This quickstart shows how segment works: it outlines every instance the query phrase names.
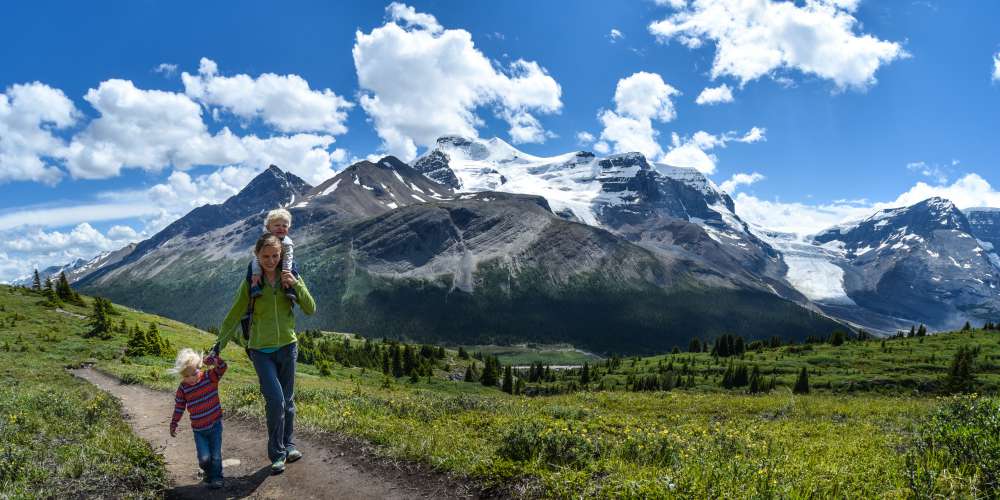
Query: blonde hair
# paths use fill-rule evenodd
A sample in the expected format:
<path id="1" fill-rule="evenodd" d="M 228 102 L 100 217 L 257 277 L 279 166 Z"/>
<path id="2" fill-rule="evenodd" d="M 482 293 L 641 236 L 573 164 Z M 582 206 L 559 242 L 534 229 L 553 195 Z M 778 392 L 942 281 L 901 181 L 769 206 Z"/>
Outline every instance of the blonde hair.
<path id="1" fill-rule="evenodd" d="M 173 374 L 177 374 L 181 376 L 186 376 L 185 373 L 189 373 L 199 369 L 202 367 L 202 355 L 191 348 L 184 348 L 179 351 L 176 358 L 174 367 L 168 371 Z"/>
<path id="2" fill-rule="evenodd" d="M 290 227 L 292 222 L 292 217 L 289 211 L 282 208 L 269 211 L 265 219 L 265 231 L 272 221 L 277 220 L 283 220 L 287 222 Z"/>

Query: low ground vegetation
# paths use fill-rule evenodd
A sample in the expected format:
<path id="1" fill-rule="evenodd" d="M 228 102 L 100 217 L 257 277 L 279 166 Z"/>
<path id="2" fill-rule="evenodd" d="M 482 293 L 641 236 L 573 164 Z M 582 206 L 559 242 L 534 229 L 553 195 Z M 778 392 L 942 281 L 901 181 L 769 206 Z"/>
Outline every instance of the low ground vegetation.
<path id="1" fill-rule="evenodd" d="M 459 350 L 316 331 L 303 332 L 296 403 L 301 426 L 365 439 L 384 457 L 418 461 L 467 478 L 498 494 L 555 497 L 633 498 L 650 497 L 996 497 L 1000 450 L 996 425 L 1000 332 L 971 328 L 948 334 L 865 340 L 848 336 L 789 346 L 779 340 L 734 342 L 713 355 L 714 339 L 698 339 L 698 350 L 641 358 L 615 356 L 588 360 L 579 367 L 558 369 L 544 362 L 520 366 L 473 348 Z M 63 373 L 63 366 L 87 362 L 130 382 L 166 390 L 176 387 L 176 379 L 167 375 L 175 348 L 209 349 L 215 336 L 181 323 L 115 306 L 110 338 L 91 335 L 90 320 L 76 317 L 96 315 L 93 298 L 82 297 L 85 306 L 47 304 L 44 292 L 0 287 L 0 360 L 5 364 L 0 432 L 5 433 L 0 457 L 16 457 L 0 464 L 3 491 L 42 491 L 55 496 L 64 491 L 88 491 L 86 481 L 154 496 L 162 489 L 163 468 L 150 449 L 126 432 L 113 402 Z M 232 366 L 221 389 L 224 407 L 236 417 L 263 419 L 263 402 L 244 352 L 233 345 L 223 353 Z M 46 426 L 59 419 L 82 423 L 52 446 L 26 447 L 22 444 L 46 434 Z"/>

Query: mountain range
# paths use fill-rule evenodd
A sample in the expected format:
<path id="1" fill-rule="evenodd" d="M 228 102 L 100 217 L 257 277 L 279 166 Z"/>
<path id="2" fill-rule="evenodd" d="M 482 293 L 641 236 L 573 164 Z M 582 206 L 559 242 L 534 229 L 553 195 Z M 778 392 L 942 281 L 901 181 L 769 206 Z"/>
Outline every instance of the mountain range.
<path id="1" fill-rule="evenodd" d="M 650 162 L 638 152 L 601 157 L 584 151 L 549 157 L 530 156 L 498 139 L 481 139 L 440 137 L 435 148 L 409 165 L 393 157 L 355 163 L 316 187 L 272 165 L 226 202 L 197 208 L 147 240 L 71 278 L 82 291 L 100 294 L 122 303 L 207 326 L 218 324 L 230 305 L 267 210 L 281 205 L 292 211 L 297 263 L 321 306 L 316 316 L 300 318 L 300 326 L 353 331 L 363 334 L 462 343 L 526 341 L 565 341 L 601 352 L 650 353 L 685 345 L 691 337 L 711 338 L 728 332 L 756 338 L 776 335 L 795 340 L 849 326 L 887 334 L 920 322 L 935 330 L 998 317 L 1000 310 L 1000 264 L 993 242 L 1000 244 L 1000 212 L 986 209 L 958 210 L 950 201 L 933 198 L 914 205 L 879 212 L 866 219 L 803 238 L 751 226 L 737 215 L 733 199 L 698 171 Z"/>

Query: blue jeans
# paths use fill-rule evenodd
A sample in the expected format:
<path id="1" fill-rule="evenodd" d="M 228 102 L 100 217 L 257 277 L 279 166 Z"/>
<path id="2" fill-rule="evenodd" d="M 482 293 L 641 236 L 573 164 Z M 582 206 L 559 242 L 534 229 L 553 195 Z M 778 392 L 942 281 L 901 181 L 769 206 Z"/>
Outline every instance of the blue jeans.
<path id="1" fill-rule="evenodd" d="M 295 410 L 294 399 L 294 384 L 297 355 L 297 343 L 290 343 L 271 353 L 267 353 L 251 349 L 247 351 L 258 377 L 261 392 L 265 400 L 266 420 L 268 431 L 268 457 L 273 462 L 286 456 L 288 451 L 295 448 L 293 438 Z"/>
<path id="2" fill-rule="evenodd" d="M 194 439 L 196 447 L 199 465 L 204 472 L 206 481 L 210 482 L 223 479 L 222 468 L 222 459 L 221 452 L 223 425 L 221 419 L 207 429 L 194 431 Z"/>

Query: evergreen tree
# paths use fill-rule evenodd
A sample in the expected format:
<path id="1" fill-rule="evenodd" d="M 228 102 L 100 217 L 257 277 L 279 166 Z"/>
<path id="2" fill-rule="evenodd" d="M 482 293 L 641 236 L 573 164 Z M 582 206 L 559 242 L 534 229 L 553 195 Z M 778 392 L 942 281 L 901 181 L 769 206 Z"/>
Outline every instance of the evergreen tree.
<path id="1" fill-rule="evenodd" d="M 916 335 L 916 329 L 915 325 L 911 325 L 911 327 L 908 337 L 915 337 Z"/>
<path id="2" fill-rule="evenodd" d="M 485 356 L 485 365 L 480 380 L 483 386 L 494 387 L 497 385 L 499 375 L 498 370 L 498 362 L 496 356 Z"/>
<path id="3" fill-rule="evenodd" d="M 382 373 L 387 376 L 391 373 L 391 357 L 389 353 L 383 349 L 380 349 L 381 351 Z"/>
<path id="4" fill-rule="evenodd" d="M 398 379 L 404 375 L 403 367 L 402 362 L 402 355 L 400 347 L 397 345 L 393 345 L 390 347 L 392 356 L 392 373 L 393 377 Z"/>
<path id="5" fill-rule="evenodd" d="M 808 377 L 808 373 L 806 367 L 802 367 L 801 371 L 796 381 L 795 385 L 793 389 L 793 393 L 798 394 L 808 394 L 810 390 L 809 385 Z"/>
<path id="6" fill-rule="evenodd" d="M 918 337 L 922 337 L 926 336 L 927 332 L 926 326 L 922 324 L 920 324 L 916 334 Z"/>
<path id="7" fill-rule="evenodd" d="M 688 348 L 688 351 L 694 353 L 698 353 L 702 351 L 701 342 L 699 338 L 695 337 L 690 340 Z"/>
<path id="8" fill-rule="evenodd" d="M 39 273 L 37 269 L 34 270 L 33 279 L 32 290 L 39 292 L 41 291 L 41 281 Z"/>
<path id="9" fill-rule="evenodd" d="M 110 318 L 107 314 L 106 309 L 102 302 L 106 300 L 97 296 L 94 301 L 92 313 L 89 318 L 88 326 L 91 328 L 87 335 L 89 337 L 99 337 L 103 339 L 107 339 L 111 338 L 113 326 Z"/>
<path id="10" fill-rule="evenodd" d="M 59 278 L 58 278 L 56 286 L 56 293 L 59 299 L 68 302 L 73 299 L 73 292 L 69 285 L 68 280 L 64 272 L 60 272 Z"/>
<path id="11" fill-rule="evenodd" d="M 461 359 L 469 359 L 469 355 L 467 351 L 463 348 L 465 347 L 460 346 L 458 350 L 458 357 Z"/>
<path id="12" fill-rule="evenodd" d="M 678 354 L 681 352 L 679 347 L 676 345 L 674 345 L 672 349 L 671 354 Z"/>
<path id="13" fill-rule="evenodd" d="M 523 379 L 519 377 L 516 381 L 514 387 L 514 394 L 516 395 L 520 395 L 524 393 L 525 385 L 524 381 Z"/>
<path id="14" fill-rule="evenodd" d="M 475 378 L 474 365 L 470 363 L 467 367 L 464 377 L 464 382 L 474 382 Z"/>
<path id="15" fill-rule="evenodd" d="M 502 386 L 502 391 L 511 394 L 513 393 L 513 380 L 511 366 L 509 365 L 505 367 L 504 372 Z"/>
<path id="16" fill-rule="evenodd" d="M 947 375 L 944 381 L 944 387 L 947 392 L 954 393 L 968 393 L 973 392 L 975 384 L 974 363 L 977 350 L 962 345 L 954 355 Z"/>
<path id="17" fill-rule="evenodd" d="M 416 372 L 417 367 L 416 355 L 411 346 L 407 344 L 403 349 L 402 358 L 402 367 L 404 376 Z"/>
<path id="18" fill-rule="evenodd" d="M 60 305 L 60 302 L 54 288 L 51 278 L 47 277 L 42 291 L 43 295 L 46 299 L 47 305 L 52 306 L 56 306 Z"/>
<path id="19" fill-rule="evenodd" d="M 836 330 L 831 334 L 830 338 L 829 343 L 834 346 L 839 346 L 843 344 L 847 337 L 846 333 L 841 330 Z"/>
<path id="20" fill-rule="evenodd" d="M 591 382 L 589 366 L 585 361 L 581 371 L 580 383 L 585 386 Z"/>
<path id="21" fill-rule="evenodd" d="M 969 331 L 972 329 L 971 325 L 969 321 L 968 322 L 967 320 L 962 328 L 962 332 Z"/>
<path id="22" fill-rule="evenodd" d="M 755 364 L 749 378 L 748 394 L 756 394 L 766 392 L 767 387 L 760 372 L 759 368 Z"/>

